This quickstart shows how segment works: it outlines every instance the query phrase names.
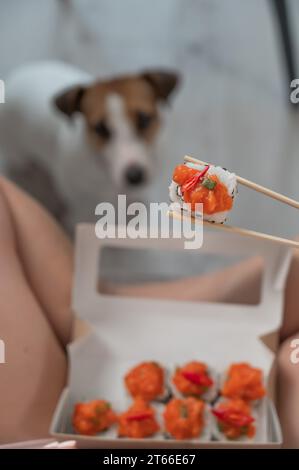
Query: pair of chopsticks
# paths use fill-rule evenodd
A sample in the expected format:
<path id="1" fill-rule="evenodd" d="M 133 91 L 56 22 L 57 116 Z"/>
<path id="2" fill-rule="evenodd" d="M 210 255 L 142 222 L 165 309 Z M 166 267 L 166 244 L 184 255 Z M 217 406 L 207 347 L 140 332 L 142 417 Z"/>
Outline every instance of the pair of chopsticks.
<path id="1" fill-rule="evenodd" d="M 261 239 L 267 240 L 271 242 L 275 242 L 292 247 L 299 248 L 299 242 L 292 240 L 267 234 L 251 230 L 233 226 L 205 221 L 203 221 L 203 225 L 214 227 L 229 232 Z M 240 176 L 236 176 L 237 182 L 242 185 L 261 193 L 276 200 L 293 207 L 299 210 L 299 202 L 281 194 L 250 181 Z M 174 211 L 169 211 L 169 216 L 181 220 L 186 217 L 190 217 L 195 222 L 198 220 L 193 216 L 189 216 L 183 215 Z M 189 156 L 185 156 L 184 161 L 196 164 L 209 165 L 209 164 Z"/>

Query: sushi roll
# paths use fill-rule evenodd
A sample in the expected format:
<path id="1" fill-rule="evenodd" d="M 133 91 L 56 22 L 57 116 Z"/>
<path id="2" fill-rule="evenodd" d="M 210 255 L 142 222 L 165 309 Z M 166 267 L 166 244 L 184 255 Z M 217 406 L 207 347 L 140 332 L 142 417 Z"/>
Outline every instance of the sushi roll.
<path id="1" fill-rule="evenodd" d="M 240 398 L 246 401 L 256 401 L 262 399 L 266 394 L 264 383 L 262 370 L 254 367 L 247 363 L 234 363 L 229 368 L 223 382 L 221 389 L 221 395 L 227 398 Z"/>
<path id="2" fill-rule="evenodd" d="M 178 207 L 182 210 L 191 213 L 195 216 L 201 216 L 196 210 L 196 203 L 203 203 L 203 219 L 210 222 L 222 223 L 225 222 L 227 215 L 233 206 L 233 200 L 237 190 L 237 182 L 236 175 L 226 170 L 219 166 L 194 164 L 189 162 L 177 166 L 173 173 L 172 181 L 169 188 L 169 193 L 170 199 L 173 203 L 174 211 Z"/>
<path id="3" fill-rule="evenodd" d="M 151 401 L 155 400 L 160 401 L 165 401 L 169 396 L 169 392 L 166 385 L 165 372 L 164 368 L 155 362 L 143 362 L 132 368 L 126 375 L 124 379 L 126 388 L 130 395 L 134 398 L 140 397 L 147 401 Z"/>
<path id="4" fill-rule="evenodd" d="M 156 434 L 160 429 L 160 427 L 156 418 L 156 411 L 148 402 L 141 398 L 137 398 L 134 402 L 129 408 L 129 409 L 120 415 L 118 419 L 119 426 L 118 431 L 118 437 L 139 438 L 143 438 L 150 437 Z"/>
<path id="5" fill-rule="evenodd" d="M 256 421 L 251 411 L 250 404 L 239 398 L 234 398 L 236 399 L 222 400 L 212 409 L 212 414 L 214 417 L 215 425 L 213 434 L 216 439 L 220 440 L 227 439 L 232 440 L 243 439 L 241 440 L 253 439 L 256 433 L 255 422 Z"/>
<path id="6" fill-rule="evenodd" d="M 165 407 L 163 414 L 165 431 L 166 431 L 168 437 L 180 440 L 200 438 L 203 432 L 205 423 L 205 405 L 203 401 L 193 397 L 189 397 L 184 399 L 176 398 L 171 399 L 169 403 Z"/>
<path id="7" fill-rule="evenodd" d="M 172 384 L 174 392 L 174 395 L 187 396 L 192 396 L 209 401 L 213 401 L 217 395 L 217 385 L 216 374 L 211 371 L 206 364 L 198 361 L 192 361 L 182 366 L 176 368 L 172 378 Z"/>
<path id="8" fill-rule="evenodd" d="M 75 404 L 72 420 L 73 427 L 76 433 L 86 435 L 92 436 L 107 430 L 109 428 L 115 423 L 117 422 L 117 417 L 111 407 L 110 403 L 104 400 L 95 400 L 85 403 L 79 403 Z"/>

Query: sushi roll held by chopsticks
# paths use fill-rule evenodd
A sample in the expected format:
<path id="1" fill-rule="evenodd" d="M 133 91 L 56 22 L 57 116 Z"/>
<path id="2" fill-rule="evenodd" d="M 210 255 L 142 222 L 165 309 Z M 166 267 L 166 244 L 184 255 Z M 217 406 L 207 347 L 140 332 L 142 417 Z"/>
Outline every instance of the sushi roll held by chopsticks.
<path id="1" fill-rule="evenodd" d="M 290 247 L 299 249 L 299 242 L 297 241 L 240 227 L 231 226 L 224 223 L 228 214 L 233 206 L 234 198 L 237 192 L 237 185 L 239 184 L 282 203 L 293 207 L 299 210 L 299 202 L 286 196 L 269 189 L 228 171 L 224 168 L 207 163 L 186 155 L 184 158 L 184 164 L 178 165 L 174 170 L 171 183 L 169 187 L 169 194 L 171 203 L 168 213 L 169 217 L 176 219 L 183 220 L 189 216 L 194 223 L 199 219 L 207 226 L 213 224 L 213 226 L 227 232 L 277 243 Z M 198 210 L 196 204 L 202 203 L 202 212 Z"/>
<path id="2" fill-rule="evenodd" d="M 237 191 L 237 182 L 236 175 L 219 166 L 191 163 L 193 162 L 186 162 L 175 167 L 169 189 L 170 200 L 174 203 L 179 204 L 182 210 L 195 216 L 202 216 L 196 210 L 196 203 L 203 203 L 203 219 L 209 222 L 221 223 L 225 222 L 227 216 L 233 205 L 234 197 Z"/>

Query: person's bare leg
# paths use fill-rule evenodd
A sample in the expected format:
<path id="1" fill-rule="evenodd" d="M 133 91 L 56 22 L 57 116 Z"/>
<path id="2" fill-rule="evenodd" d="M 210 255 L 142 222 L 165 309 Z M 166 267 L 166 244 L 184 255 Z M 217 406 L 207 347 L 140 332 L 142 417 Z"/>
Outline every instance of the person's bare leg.
<path id="1" fill-rule="evenodd" d="M 299 297 L 298 293 L 299 279 L 299 254 L 297 250 L 294 251 L 286 284 L 283 322 L 280 332 L 280 336 L 282 343 L 278 352 L 277 365 L 278 363 L 278 409 L 282 426 L 284 441 L 284 447 L 289 448 L 299 448 L 299 363 L 296 364 L 291 362 L 291 351 L 292 353 L 291 343 L 293 339 L 299 339 Z"/>
<path id="2" fill-rule="evenodd" d="M 107 294 L 151 298 L 170 299 L 184 301 L 217 301 L 237 303 L 258 303 L 259 300 L 260 284 L 263 266 L 262 260 L 258 257 L 247 260 L 212 273 L 172 281 L 160 282 L 153 282 L 134 284 L 115 284 L 102 282 L 99 286 L 99 290 Z"/>
<path id="3" fill-rule="evenodd" d="M 283 433 L 285 448 L 299 448 L 299 363 L 296 364 L 291 362 L 291 351 L 292 353 L 291 343 L 294 338 L 299 339 L 299 330 L 298 333 L 284 341 L 280 347 L 278 354 L 278 407 Z"/>
<path id="4" fill-rule="evenodd" d="M 285 293 L 284 315 L 283 322 L 281 329 L 281 341 L 293 335 L 299 331 L 299 297 L 298 293 L 299 279 L 299 250 L 294 250 L 286 284 Z"/>
<path id="5" fill-rule="evenodd" d="M 28 273 L 24 271 L 20 256 L 20 252 L 24 251 L 26 247 L 20 244 L 21 228 L 15 223 L 2 190 L 0 189 L 0 319 L 0 338 L 5 342 L 5 363 L 0 365 L 0 443 L 47 436 L 49 423 L 55 405 L 65 383 L 67 367 L 65 353 L 50 324 L 40 302 L 31 288 Z M 39 243 L 35 238 L 39 234 L 42 241 L 44 226 L 37 226 L 26 243 L 32 244 Z M 45 246 L 45 254 L 40 260 L 41 277 L 47 278 L 47 260 L 49 253 Z M 19 198 L 20 210 L 29 209 L 27 216 L 33 221 L 35 216 L 34 205 L 31 209 Z M 31 261 L 27 258 L 27 268 Z M 47 236 L 50 238 L 51 227 Z M 59 247 L 59 236 L 57 242 Z M 29 251 L 33 250 L 32 246 Z"/>
<path id="6" fill-rule="evenodd" d="M 251 258 L 227 268 L 201 276 L 197 276 L 169 282 L 154 282 L 135 284 L 118 284 L 104 283 L 100 284 L 100 290 L 109 294 L 141 297 L 172 298 L 176 300 L 211 301 L 218 301 L 252 303 L 258 301 L 258 296 L 263 267 L 262 259 L 258 258 Z M 280 332 L 281 340 L 282 341 L 299 331 L 299 297 L 298 293 L 299 279 L 299 250 L 294 250 L 289 272 L 286 280 L 284 309 L 283 320 Z"/>
<path id="7" fill-rule="evenodd" d="M 54 220 L 37 202 L 6 179 L 0 177 L 0 191 L 4 197 L 8 206 L 14 228 L 17 248 L 27 279 L 42 309 L 46 314 L 61 344 L 65 347 L 70 339 L 72 324 L 72 318 L 70 307 L 71 286 L 73 263 L 72 245 Z"/>

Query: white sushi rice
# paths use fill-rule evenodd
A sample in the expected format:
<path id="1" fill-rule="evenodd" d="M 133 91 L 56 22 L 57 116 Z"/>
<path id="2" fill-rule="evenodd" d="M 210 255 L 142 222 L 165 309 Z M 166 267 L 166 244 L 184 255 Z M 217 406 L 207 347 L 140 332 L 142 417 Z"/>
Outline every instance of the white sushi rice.
<path id="1" fill-rule="evenodd" d="M 236 175 L 226 170 L 219 166 L 215 166 L 211 165 L 208 170 L 205 176 L 209 176 L 216 175 L 222 184 L 223 183 L 226 187 L 229 194 L 233 199 L 237 191 L 237 184 Z M 169 194 L 170 200 L 174 203 L 179 204 L 182 210 L 188 213 L 192 213 L 195 217 L 201 217 L 201 214 L 196 213 L 191 212 L 189 206 L 184 201 L 181 192 L 180 186 L 176 182 L 172 181 L 169 187 Z M 203 219 L 210 222 L 221 223 L 225 222 L 229 211 L 223 211 L 210 214 L 204 214 Z M 201 171 L 205 168 L 205 166 L 191 163 L 187 162 L 185 166 Z M 171 207 L 175 209 L 175 206 Z"/>

